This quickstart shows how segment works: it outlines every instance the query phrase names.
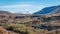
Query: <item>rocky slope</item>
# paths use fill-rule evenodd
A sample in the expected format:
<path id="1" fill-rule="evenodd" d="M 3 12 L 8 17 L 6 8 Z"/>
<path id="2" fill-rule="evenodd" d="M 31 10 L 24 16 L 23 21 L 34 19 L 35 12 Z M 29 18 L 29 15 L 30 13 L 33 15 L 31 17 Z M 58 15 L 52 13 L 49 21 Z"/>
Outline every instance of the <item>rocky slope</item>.
<path id="1" fill-rule="evenodd" d="M 44 8 L 41 10 L 37 12 L 36 12 L 32 14 L 55 14 L 60 13 L 60 5 L 56 6 L 53 6 Z"/>

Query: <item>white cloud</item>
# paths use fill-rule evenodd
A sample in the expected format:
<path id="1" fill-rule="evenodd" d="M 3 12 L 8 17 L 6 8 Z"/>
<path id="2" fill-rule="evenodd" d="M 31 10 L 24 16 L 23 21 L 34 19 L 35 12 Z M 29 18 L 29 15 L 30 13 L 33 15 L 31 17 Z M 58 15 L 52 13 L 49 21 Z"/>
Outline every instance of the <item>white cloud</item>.
<path id="1" fill-rule="evenodd" d="M 17 5 L 12 5 L 4 6 L 0 6 L 0 8 L 11 8 L 22 7 L 33 6 L 29 4 L 19 4 Z"/>
<path id="2" fill-rule="evenodd" d="M 26 12 L 31 13 L 32 13 L 37 11 L 41 9 L 43 7 L 38 5 L 24 4 L 19 4 L 17 5 L 10 5 L 4 6 L 0 6 L 0 10 L 7 10 L 14 13 L 19 12 L 25 13 L 23 12 L 28 13 Z"/>

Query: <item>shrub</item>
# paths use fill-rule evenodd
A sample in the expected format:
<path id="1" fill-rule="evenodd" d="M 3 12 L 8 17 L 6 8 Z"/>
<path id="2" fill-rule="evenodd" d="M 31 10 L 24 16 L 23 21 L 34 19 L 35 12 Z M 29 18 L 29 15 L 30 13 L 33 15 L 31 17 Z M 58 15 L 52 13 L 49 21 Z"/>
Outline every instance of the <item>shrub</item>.
<path id="1" fill-rule="evenodd" d="M 15 26 L 11 26 L 5 29 L 9 30 L 13 30 L 17 27 Z"/>

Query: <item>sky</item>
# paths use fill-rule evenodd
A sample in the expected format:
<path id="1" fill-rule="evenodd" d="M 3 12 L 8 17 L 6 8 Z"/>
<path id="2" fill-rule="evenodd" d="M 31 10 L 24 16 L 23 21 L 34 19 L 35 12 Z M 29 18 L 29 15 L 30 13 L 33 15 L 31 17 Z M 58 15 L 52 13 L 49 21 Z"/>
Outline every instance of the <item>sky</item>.
<path id="1" fill-rule="evenodd" d="M 15 13 L 28 13 L 26 12 L 30 13 L 33 13 L 38 11 L 46 7 L 54 6 L 59 5 L 60 5 L 60 0 L 0 0 L 0 10 L 2 10 L 9 11 Z"/>

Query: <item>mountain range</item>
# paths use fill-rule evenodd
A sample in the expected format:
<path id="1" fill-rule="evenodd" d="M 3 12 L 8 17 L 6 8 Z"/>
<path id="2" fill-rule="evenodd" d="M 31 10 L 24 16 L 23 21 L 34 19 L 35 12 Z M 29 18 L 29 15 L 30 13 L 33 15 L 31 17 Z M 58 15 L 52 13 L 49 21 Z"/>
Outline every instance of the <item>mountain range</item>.
<path id="1" fill-rule="evenodd" d="M 60 13 L 60 5 L 56 6 L 46 7 L 41 10 L 34 13 L 32 14 L 55 14 Z"/>
<path id="2" fill-rule="evenodd" d="M 34 14 L 59 14 L 60 12 L 60 5 L 56 6 L 47 7 L 43 8 L 43 9 L 33 13 Z M 30 14 L 29 11 L 24 10 L 26 11 L 20 11 L 20 13 L 19 12 L 17 13 L 12 13 L 8 11 L 0 10 L 0 14 L 4 14 L 11 15 L 18 15 L 19 13 L 19 15 L 22 14 Z"/>

